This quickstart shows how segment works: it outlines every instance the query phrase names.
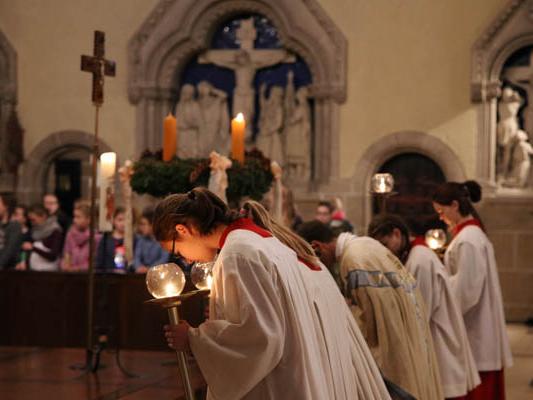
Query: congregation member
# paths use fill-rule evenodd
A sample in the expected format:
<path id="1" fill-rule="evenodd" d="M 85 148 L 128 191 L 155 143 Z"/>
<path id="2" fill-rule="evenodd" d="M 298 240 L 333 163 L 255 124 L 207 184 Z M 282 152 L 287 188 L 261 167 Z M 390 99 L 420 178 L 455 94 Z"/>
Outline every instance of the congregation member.
<path id="1" fill-rule="evenodd" d="M 71 218 L 60 208 L 60 204 L 58 199 L 55 194 L 48 193 L 43 196 L 43 206 L 47 211 L 50 217 L 56 218 L 57 222 L 62 229 L 64 235 L 70 226 L 71 222 Z"/>
<path id="2" fill-rule="evenodd" d="M 413 277 L 407 271 L 398 258 L 379 242 L 369 237 L 356 237 L 349 233 L 342 233 L 337 238 L 326 224 L 304 223 L 297 232 L 312 245 L 323 263 L 330 267 L 338 261 L 345 295 L 351 303 L 352 312 L 361 329 L 379 367 L 386 378 L 406 391 L 416 399 L 433 400 L 440 400 L 444 398 L 441 385 L 439 372 L 424 303 Z M 326 243 L 321 238 L 332 238 Z"/>
<path id="3" fill-rule="evenodd" d="M 28 207 L 22 204 L 17 204 L 13 213 L 11 219 L 19 223 L 21 227 L 22 236 L 22 240 L 21 244 L 25 242 L 31 242 L 31 228 L 28 215 Z M 27 263 L 29 259 L 30 252 L 23 250 L 20 245 L 19 257 L 15 268 L 21 270 L 25 270 L 27 267 Z"/>
<path id="4" fill-rule="evenodd" d="M 339 207 L 337 209 L 330 201 L 320 201 L 317 206 L 315 215 L 315 219 L 329 226 L 333 231 L 335 235 L 345 232 L 353 233 L 353 226 L 346 218 L 340 199 L 337 199 L 336 202 Z"/>
<path id="5" fill-rule="evenodd" d="M 29 259 L 29 269 L 37 271 L 58 271 L 60 258 L 62 249 L 63 233 L 61 228 L 54 217 L 50 217 L 46 209 L 41 204 L 37 204 L 30 207 L 28 211 L 28 216 L 32 226 L 32 230 L 31 234 L 32 242 L 24 242 L 22 246 L 22 250 L 31 252 Z"/>
<path id="6" fill-rule="evenodd" d="M 5 194 L 0 194 L 0 270 L 13 268 L 18 264 L 20 252 L 20 247 L 22 243 L 22 231 L 19 223 L 11 218 L 14 211 L 16 202 L 12 195 Z"/>
<path id="7" fill-rule="evenodd" d="M 104 232 L 97 247 L 97 251 L 95 269 L 98 271 L 125 273 L 128 267 L 125 252 L 124 242 L 126 225 L 125 210 L 123 207 L 117 207 L 113 213 L 112 224 L 112 232 Z"/>
<path id="8" fill-rule="evenodd" d="M 90 218 L 90 205 L 85 202 L 76 202 L 74 210 L 73 222 L 67 233 L 65 241 L 61 263 L 62 270 L 67 271 L 84 271 L 88 269 L 89 261 Z M 100 236 L 97 232 L 95 235 L 95 248 L 97 246 Z"/>
<path id="9" fill-rule="evenodd" d="M 425 244 L 423 225 L 411 222 L 408 227 L 401 217 L 393 215 L 385 215 L 374 218 L 368 227 L 368 234 L 382 243 L 399 258 L 406 256 L 405 268 L 415 277 L 418 287 L 426 305 L 428 319 L 436 353 L 444 395 L 448 399 L 468 399 L 471 392 L 480 382 L 479 376 L 469 343 L 461 312 L 455 301 L 444 266 L 434 251 Z"/>
<path id="10" fill-rule="evenodd" d="M 146 273 L 149 267 L 168 262 L 169 258 L 169 253 L 163 249 L 159 243 L 154 239 L 152 222 L 154 214 L 154 209 L 151 207 L 147 207 L 143 211 L 139 221 L 139 234 L 135 246 L 134 260 L 133 265 L 135 272 L 140 273 Z"/>
<path id="11" fill-rule="evenodd" d="M 474 399 L 493 400 L 505 398 L 504 369 L 512 366 L 512 357 L 506 330 L 502 298 L 495 256 L 493 247 L 485 232 L 484 226 L 473 204 L 481 200 L 481 187 L 475 181 L 468 181 L 464 183 L 448 182 L 441 185 L 436 189 L 433 198 L 433 205 L 441 220 L 446 223 L 454 237 L 445 252 L 445 266 L 450 276 L 450 285 L 463 317 L 470 344 L 481 379 L 481 385 L 474 390 Z"/>
<path id="12" fill-rule="evenodd" d="M 213 273 L 214 279 L 210 299 L 210 318 L 197 328 L 191 328 L 184 320 L 178 325 L 166 327 L 166 336 L 170 346 L 176 350 L 192 352 L 208 385 L 208 399 L 228 400 L 243 399 L 300 399 L 341 400 L 346 399 L 385 400 L 390 398 L 375 362 L 342 296 L 327 269 L 319 262 L 310 246 L 288 229 L 275 222 L 258 202 L 246 202 L 242 214 L 231 212 L 222 200 L 206 189 L 194 189 L 188 193 L 168 196 L 156 207 L 154 219 L 154 234 L 163 246 L 172 253 L 178 253 L 189 261 L 210 262 L 217 256 Z"/>

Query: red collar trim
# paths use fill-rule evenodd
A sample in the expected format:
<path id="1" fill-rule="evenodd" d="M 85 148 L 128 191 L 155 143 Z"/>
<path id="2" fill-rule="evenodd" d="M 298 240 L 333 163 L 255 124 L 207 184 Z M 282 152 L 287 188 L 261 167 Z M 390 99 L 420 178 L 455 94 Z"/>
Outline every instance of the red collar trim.
<path id="1" fill-rule="evenodd" d="M 470 226 L 476 226 L 483 230 L 481 223 L 478 219 L 472 218 L 456 226 L 453 230 L 453 235 L 454 237 L 458 235 L 465 227 Z"/>
<path id="2" fill-rule="evenodd" d="M 317 265 L 311 263 L 304 260 L 300 257 L 298 257 L 298 260 L 305 265 L 310 269 L 314 271 L 321 271 L 321 267 Z"/>
<path id="3" fill-rule="evenodd" d="M 235 230 L 248 230 L 258 234 L 263 238 L 272 237 L 272 234 L 268 231 L 260 227 L 254 223 L 252 219 L 248 218 L 240 218 L 227 226 L 222 235 L 219 242 L 219 246 L 221 249 L 224 245 L 229 234 L 230 233 Z"/>
<path id="4" fill-rule="evenodd" d="M 237 230 L 246 230 L 251 231 L 259 235 L 264 238 L 272 237 L 273 235 L 269 231 L 262 228 L 255 224 L 252 219 L 248 218 L 240 218 L 227 226 L 222 235 L 219 242 L 219 247 L 222 248 L 226 241 L 227 237 L 232 231 Z M 319 271 L 321 270 L 320 266 L 309 263 L 298 257 L 298 260 L 309 268 L 314 271 Z"/>
<path id="5" fill-rule="evenodd" d="M 418 236 L 412 241 L 411 242 L 411 247 L 419 246 L 423 246 L 428 247 L 428 246 L 424 237 L 422 236 Z"/>

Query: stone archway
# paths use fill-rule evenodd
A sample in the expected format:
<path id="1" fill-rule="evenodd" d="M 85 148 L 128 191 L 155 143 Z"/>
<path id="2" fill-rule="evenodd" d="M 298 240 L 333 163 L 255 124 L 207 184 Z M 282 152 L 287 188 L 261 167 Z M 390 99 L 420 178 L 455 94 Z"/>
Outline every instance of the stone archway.
<path id="1" fill-rule="evenodd" d="M 339 176 L 338 161 L 339 134 L 338 107 L 346 99 L 347 40 L 315 0 L 166 0 L 161 0 L 129 43 L 129 99 L 136 107 L 136 154 L 141 153 L 145 149 L 155 149 L 161 146 L 161 133 L 162 120 L 171 107 L 179 81 L 180 73 L 192 57 L 209 47 L 211 38 L 218 24 L 229 18 L 244 13 L 255 13 L 264 15 L 276 26 L 283 47 L 299 55 L 309 66 L 312 76 L 310 95 L 315 101 L 314 130 L 321 133 L 314 138 L 315 158 L 315 180 L 322 183 Z"/>
<path id="2" fill-rule="evenodd" d="M 452 181 L 464 181 L 466 177 L 463 167 L 459 158 L 446 144 L 436 137 L 425 133 L 413 131 L 404 131 L 390 134 L 382 138 L 369 147 L 357 165 L 356 172 L 353 181 L 355 191 L 361 194 L 361 201 L 362 219 L 364 227 L 368 224 L 372 216 L 371 207 L 371 197 L 369 193 L 371 178 L 385 162 L 397 155 L 404 153 L 417 153 L 428 157 L 440 166 L 447 180 Z"/>
<path id="3" fill-rule="evenodd" d="M 66 131 L 55 132 L 49 135 L 38 144 L 27 157 L 21 168 L 18 189 L 18 194 L 19 200 L 27 204 L 40 201 L 44 191 L 51 163 L 58 157 L 67 152 L 78 150 L 85 151 L 89 154 L 92 152 L 94 135 L 82 131 L 70 130 Z M 99 146 L 100 152 L 112 151 L 110 147 L 100 139 Z"/>
<path id="4" fill-rule="evenodd" d="M 14 111 L 17 103 L 17 54 L 5 35 L 0 30 L 0 191 L 13 191 L 15 184 L 15 174 L 4 169 L 10 169 L 2 161 L 2 155 L 8 151 L 8 143 L 6 131 L 8 120 Z"/>

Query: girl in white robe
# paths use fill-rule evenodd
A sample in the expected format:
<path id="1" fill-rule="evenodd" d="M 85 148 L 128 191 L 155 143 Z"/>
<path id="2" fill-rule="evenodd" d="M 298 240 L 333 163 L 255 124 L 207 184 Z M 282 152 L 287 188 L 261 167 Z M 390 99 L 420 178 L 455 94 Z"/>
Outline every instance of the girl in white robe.
<path id="1" fill-rule="evenodd" d="M 180 350 L 191 350 L 208 384 L 208 399 L 227 400 L 250 399 L 315 399 L 320 400 L 347 399 L 374 400 L 390 399 L 378 369 L 362 336 L 342 296 L 328 271 L 315 257 L 312 248 L 294 234 L 274 222 L 257 202 L 249 202 L 245 205 L 251 218 L 234 215 L 219 198 L 206 189 L 195 189 L 187 194 L 171 195 L 161 202 L 155 211 L 154 233 L 165 249 L 174 249 L 189 261 L 209 261 L 220 251 L 214 267 L 214 280 L 210 300 L 210 319 L 196 328 L 192 328 L 185 322 L 166 328 L 166 335 L 171 347 Z"/>
<path id="2" fill-rule="evenodd" d="M 481 188 L 476 182 L 468 181 L 464 183 L 447 182 L 438 187 L 433 197 L 433 205 L 440 217 L 453 232 L 453 239 L 445 252 L 445 265 L 450 277 L 451 288 L 463 316 L 470 344 L 482 382 L 471 398 L 488 400 L 505 398 L 503 369 L 512 365 L 512 358 L 506 330 L 502 298 L 493 246 L 486 235 L 478 214 L 471 203 L 481 200 Z"/>
<path id="3" fill-rule="evenodd" d="M 481 382 L 469 343 L 461 312 L 454 299 L 445 268 L 435 253 L 425 245 L 424 237 L 413 237 L 410 233 L 421 234 L 416 228 L 415 224 L 411 224 L 411 232 L 402 218 L 392 215 L 386 215 L 374 219 L 369 227 L 369 234 L 379 240 L 399 257 L 404 258 L 406 268 L 416 279 L 418 288 L 426 304 L 427 314 L 439 367 L 442 386 L 444 394 L 447 399 L 461 399 L 474 389 Z"/>

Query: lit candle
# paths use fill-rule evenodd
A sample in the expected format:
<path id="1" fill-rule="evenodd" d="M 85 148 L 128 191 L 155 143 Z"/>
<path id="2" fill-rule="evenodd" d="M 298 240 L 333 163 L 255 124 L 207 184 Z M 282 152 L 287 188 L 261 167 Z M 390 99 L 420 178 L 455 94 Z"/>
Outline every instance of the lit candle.
<path id="1" fill-rule="evenodd" d="M 170 113 L 165 117 L 164 122 L 163 149 L 163 161 L 169 161 L 176 155 L 177 147 L 177 121 L 175 117 Z"/>
<path id="2" fill-rule="evenodd" d="M 426 243 L 431 249 L 436 250 L 443 248 L 445 245 L 447 240 L 446 233 L 441 229 L 432 229 L 427 231 L 425 237 Z"/>
<path id="3" fill-rule="evenodd" d="M 238 113 L 236 117 L 232 120 L 231 124 L 232 144 L 232 158 L 236 160 L 242 164 L 244 164 L 244 143 L 245 127 L 246 123 L 244 117 L 242 113 Z"/>
<path id="4" fill-rule="evenodd" d="M 100 231 L 112 231 L 112 219 L 114 211 L 115 201 L 114 195 L 115 183 L 116 157 L 116 153 L 112 152 L 102 153 L 100 157 L 100 191 L 99 214 L 99 227 Z"/>
<path id="5" fill-rule="evenodd" d="M 207 277 L 206 282 L 207 280 L 207 286 L 210 291 L 212 286 L 213 280 L 212 276 L 210 273 Z"/>

